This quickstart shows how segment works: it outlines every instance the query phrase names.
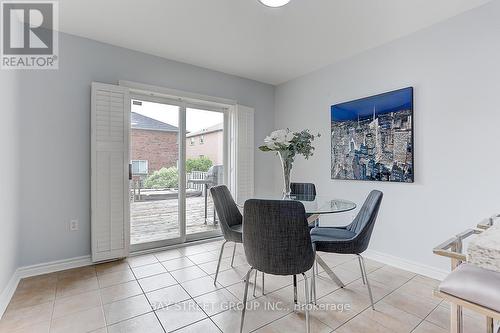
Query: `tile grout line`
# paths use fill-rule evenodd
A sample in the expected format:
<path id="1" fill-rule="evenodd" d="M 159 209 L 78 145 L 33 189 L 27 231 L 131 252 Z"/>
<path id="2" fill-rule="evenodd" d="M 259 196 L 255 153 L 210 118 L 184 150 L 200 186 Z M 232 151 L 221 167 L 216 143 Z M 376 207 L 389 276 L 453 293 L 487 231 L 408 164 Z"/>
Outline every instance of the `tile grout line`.
<path id="1" fill-rule="evenodd" d="M 98 279 L 97 271 L 95 269 L 96 265 L 95 264 L 88 266 L 94 268 L 94 276 L 87 278 L 90 279 L 95 278 L 97 281 L 97 288 L 89 290 L 79 292 L 75 294 L 68 296 L 60 297 L 60 299 L 76 296 L 89 292 L 96 291 L 99 293 L 99 300 L 101 309 L 104 319 L 105 324 L 104 328 L 107 328 L 109 326 L 115 325 L 128 320 L 153 312 L 158 320 L 164 331 L 167 332 L 163 327 L 162 323 L 156 315 L 155 311 L 151 308 L 151 312 L 149 312 L 128 318 L 109 325 L 104 314 L 104 305 L 102 299 L 101 290 L 106 288 L 113 287 L 124 284 L 134 281 L 138 284 L 141 289 L 142 293 L 148 302 L 149 303 L 146 293 L 140 284 L 135 273 L 129 263 L 127 262 L 128 269 L 129 269 L 134 277 L 134 280 L 127 281 L 107 286 L 101 288 Z M 52 305 L 52 309 L 50 318 L 49 323 L 49 331 L 51 327 L 55 309 L 55 303 L 57 299 L 57 292 L 59 288 L 60 277 L 56 274 L 60 272 L 49 273 L 51 274 L 55 274 L 56 281 L 56 285 L 54 293 L 54 299 L 51 301 Z M 153 254 L 158 263 L 160 263 L 166 270 L 170 274 L 171 271 L 167 270 L 154 254 Z M 148 264 L 140 265 L 133 268 L 148 266 L 147 265 L 155 264 L 156 263 L 150 263 Z M 172 276 L 179 286 L 185 290 L 182 286 L 180 282 Z M 125 300 L 139 295 L 132 296 L 126 297 L 117 301 Z M 196 303 L 193 297 L 186 291 L 192 301 Z M 115 272 L 103 273 L 102 275 L 110 274 L 122 271 L 117 271 Z M 164 273 L 159 273 L 147 277 L 156 276 Z M 210 277 L 210 276 L 207 272 L 203 271 L 206 275 Z M 71 313 L 66 315 L 60 318 L 72 315 Z M 196 279 L 186 280 L 185 282 L 192 281 Z M 181 256 L 189 259 L 186 255 Z M 206 295 L 208 293 L 205 293 L 198 296 Z M 154 291 L 159 290 L 164 288 L 159 288 Z M 196 323 L 197 321 L 190 324 L 189 325 Z M 208 314 L 206 318 L 209 318 Z M 221 285 L 222 289 L 224 287 Z M 108 303 L 110 304 L 114 302 Z M 176 304 L 181 302 L 177 302 Z"/>
<path id="2" fill-rule="evenodd" d="M 424 318 L 424 319 L 420 321 L 418 325 L 411 330 L 410 333 L 414 332 L 422 323 L 427 322 L 426 320 L 440 305 L 440 303 L 438 303 Z M 431 323 L 431 324 L 436 326 L 442 328 L 442 327 L 433 323 Z"/>
<path id="3" fill-rule="evenodd" d="M 57 292 L 60 280 L 64 280 L 66 278 L 59 278 L 58 273 L 65 271 L 49 273 L 50 274 L 55 274 L 56 281 L 56 285 L 55 296 L 53 303 L 53 307 L 49 327 L 49 333 L 52 328 L 52 321 L 58 319 L 67 317 L 78 314 L 80 312 L 87 311 L 93 308 L 87 308 L 83 310 L 71 313 L 69 313 L 58 318 L 54 318 L 55 307 L 55 303 L 59 300 L 63 300 L 67 298 L 78 296 L 85 293 L 94 292 L 98 292 L 99 296 L 99 303 L 101 308 L 101 312 L 104 318 L 105 326 L 106 328 L 106 322 L 103 310 L 103 306 L 102 301 L 99 285 L 97 279 L 97 273 L 95 269 L 95 265 L 89 266 L 82 266 L 85 267 L 92 267 L 94 271 L 94 276 L 86 278 L 84 279 L 90 279 L 95 278 L 98 285 L 97 289 L 92 289 L 75 293 L 68 296 L 62 296 L 57 299 Z M 74 269 L 79 269 L 78 267 Z M 97 328 L 101 329 L 102 327 Z"/>
<path id="4" fill-rule="evenodd" d="M 194 302 L 199 309 L 205 314 L 206 318 L 201 319 L 197 321 L 190 323 L 187 325 L 180 327 L 174 330 L 176 331 L 186 327 L 200 322 L 206 319 L 208 319 L 222 332 L 220 329 L 211 318 L 204 310 L 196 301 L 192 296 L 172 274 L 172 277 L 177 283 L 190 297 L 190 301 Z M 193 262 L 198 269 L 202 270 L 206 275 L 207 273 L 197 266 L 197 264 Z M 197 279 L 193 279 L 193 280 L 184 281 L 187 282 L 192 281 Z M 187 256 L 183 256 L 185 257 L 192 262 Z M 162 262 L 160 262 L 165 269 Z M 204 293 L 206 294 L 201 294 L 204 295 L 209 293 Z M 176 304 L 180 303 L 179 301 L 178 303 L 174 303 Z M 166 331 L 164 327 L 165 333 Z M 156 316 L 156 311 L 155 314 Z M 162 326 L 163 328 L 163 323 Z"/>
<path id="5" fill-rule="evenodd" d="M 293 310 L 288 313 L 264 325 L 259 327 L 252 331 L 253 332 L 254 332 L 279 320 L 295 312 L 294 310 Z M 339 286 L 336 289 L 324 295 L 317 299 L 319 300 L 339 290 L 340 289 L 344 289 Z M 333 328 L 329 325 L 318 318 L 315 319 L 317 320 L 324 325 L 332 330 L 332 331 L 329 332 L 333 332 L 335 329 Z M 329 268 L 332 268 L 338 267 L 340 266 L 351 261 L 356 260 L 353 258 L 351 259 L 346 261 L 332 267 Z M 356 282 L 362 278 L 360 277 L 354 280 L 349 282 L 344 286 L 347 286 Z M 290 286 L 292 284 L 287 285 L 272 292 L 275 292 Z M 385 266 L 380 266 L 369 273 L 371 273 L 376 271 L 380 269 Z M 360 313 L 364 311 L 367 309 L 363 309 Z M 338 327 L 338 328 L 344 325 L 342 323 L 342 325 Z M 297 282 L 299 282 L 303 280 L 302 278 L 301 280 Z M 331 280 L 328 282 L 332 282 Z M 324 270 L 323 273 L 325 272 Z"/>
<path id="6" fill-rule="evenodd" d="M 404 283 L 400 286 L 396 288 L 389 293 L 385 295 L 380 299 L 378 301 L 374 301 L 375 305 L 383 300 L 387 297 L 395 292 L 401 288 L 406 284 L 412 280 L 418 275 L 414 275 L 414 276 L 410 278 Z M 360 315 L 372 306 L 368 304 L 368 306 L 359 311 L 358 313 L 336 328 L 333 330 L 336 330 L 343 327 L 344 326 L 349 322 Z M 385 265 L 367 274 L 368 275 L 385 267 L 389 265 Z M 348 285 L 352 283 L 361 279 L 361 277 L 356 280 L 348 284 Z M 411 314 L 403 310 L 400 310 L 408 314 Z M 417 323 L 417 328 L 419 324 L 420 326 L 420 321 L 418 325 Z"/>
<path id="7" fill-rule="evenodd" d="M 52 303 L 52 309 L 51 320 L 52 322 L 54 312 L 55 310 L 55 304 L 56 300 L 54 296 L 54 300 Z M 103 307 L 102 297 L 101 296 L 100 289 L 103 289 L 99 287 L 95 290 L 99 292 L 100 305 Z M 135 279 L 134 281 L 138 281 L 136 276 L 131 267 L 127 263 L 127 267 L 130 268 Z M 60 280 L 58 276 L 56 276 L 56 285 L 55 292 L 57 295 L 57 282 Z M 95 265 L 93 265 L 94 273 L 93 278 L 97 278 L 97 275 L 95 269 Z M 68 296 L 67 297 L 75 296 L 86 292 L 86 291 L 74 295 Z M 118 283 L 120 284 L 112 285 L 111 285 L 107 287 L 111 287 L 122 284 L 124 283 Z M 145 295 L 145 293 L 141 286 L 139 285 L 144 295 Z M 131 297 L 126 297 L 129 298 Z"/>
<path id="8" fill-rule="evenodd" d="M 251 331 L 252 332 L 254 332 L 277 321 L 282 319 L 287 316 L 295 312 L 296 311 L 292 310 L 291 311 L 282 316 Z M 319 300 L 337 291 L 342 288 L 339 285 L 336 289 L 324 295 L 317 299 Z M 332 330 L 331 332 L 335 331 L 334 330 L 331 326 L 317 318 L 315 319 L 317 320 L 324 325 Z M 288 287 L 292 285 L 292 283 L 282 287 L 272 291 L 271 293 L 281 290 Z M 337 267 L 349 262 L 354 259 L 355 258 L 348 260 L 337 265 L 332 268 Z M 346 286 L 351 284 L 361 279 L 361 277 L 358 278 L 346 284 Z M 382 266 L 372 271 L 373 272 L 385 266 Z M 303 281 L 303 279 L 299 280 L 298 281 L 298 282 Z M 260 295 L 259 298 L 261 297 Z"/>
<path id="9" fill-rule="evenodd" d="M 414 332 L 423 322 L 426 322 L 426 319 L 441 305 L 443 301 L 441 300 L 424 318 L 410 333 Z M 442 327 L 433 323 L 430 324 L 432 324 L 442 328 Z"/>
<path id="10" fill-rule="evenodd" d="M 94 269 L 94 274 L 92 278 L 97 278 L 97 289 L 99 292 L 99 300 L 106 328 L 137 317 L 153 312 L 156 318 L 165 332 L 167 331 L 153 308 L 145 291 L 140 283 L 134 270 L 136 268 L 151 265 L 158 263 L 167 271 L 140 278 L 143 279 L 167 273 L 176 281 L 175 285 L 159 288 L 152 291 L 156 291 L 177 285 L 181 287 L 189 297 L 189 299 L 170 304 L 167 307 L 172 305 L 190 301 L 194 302 L 199 309 L 204 313 L 206 317 L 175 329 L 176 331 L 207 319 L 217 327 L 221 332 L 222 330 L 212 318 L 235 307 L 234 306 L 213 314 L 210 317 L 207 312 L 202 308 L 191 294 L 186 290 L 182 284 L 188 282 L 207 277 L 213 280 L 213 275 L 200 266 L 203 265 L 216 262 L 218 260 L 210 260 L 205 262 L 197 263 L 191 260 L 189 256 L 193 256 L 203 254 L 203 251 L 189 255 L 184 254 L 177 249 L 171 249 L 179 252 L 180 257 L 161 261 L 159 259 L 154 252 L 143 255 L 151 254 L 155 258 L 155 262 L 139 265 L 132 268 L 127 260 L 127 267 L 131 272 L 134 280 L 127 281 L 115 284 L 102 288 L 99 283 L 96 265 L 92 265 Z M 151 311 L 116 322 L 112 325 L 108 325 L 104 311 L 104 306 L 101 290 L 107 288 L 117 286 L 131 282 L 134 281 L 138 284 L 142 294 L 147 301 Z M 190 267 L 195 267 L 203 272 L 205 275 L 201 276 L 181 282 L 171 274 L 173 272 Z M 165 267 L 164 262 L 184 258 L 193 263 L 193 266 L 182 267 L 174 270 L 169 270 Z M 227 285 L 219 284 L 220 288 L 197 295 L 196 297 L 200 297 L 219 290 L 223 290 L 228 293 L 241 302 L 238 296 L 228 288 L 242 283 L 240 281 Z M 377 304 L 396 292 L 421 275 L 415 274 L 407 280 L 403 284 L 385 295 L 375 302 Z M 49 330 L 52 329 L 52 323 L 55 311 L 55 303 L 57 299 L 57 292 L 60 288 L 59 283 L 60 278 L 56 275 L 57 280 L 56 284 L 55 293 L 49 325 Z M 253 332 L 269 325 L 286 317 L 295 312 L 292 310 L 252 330 Z M 342 327 L 365 312 L 371 306 L 369 305 L 365 308 L 363 308 L 351 318 L 336 328 L 338 329 Z M 411 333 L 428 318 L 432 312 L 440 306 L 443 302 L 440 302 L 412 329 Z M 285 285 L 271 291 L 266 294 L 267 295 L 274 293 L 291 286 L 291 282 Z M 384 264 L 368 273 L 371 274 L 387 267 L 392 267 Z M 235 268 L 246 265 L 242 263 L 231 268 L 228 268 L 219 272 L 228 272 Z M 353 261 L 354 257 L 337 265 L 331 266 L 334 268 Z M 319 300 L 339 290 L 340 287 L 318 298 Z M 361 277 L 359 277 L 345 285 L 348 286 L 360 281 Z M 252 300 L 262 300 L 265 295 L 259 295 Z M 330 326 L 317 318 L 316 319 L 330 329 L 334 329 Z M 75 296 L 93 290 L 89 290 L 65 297 Z M 134 295 L 118 300 L 119 301 L 138 296 L 140 295 Z M 217 254 L 218 250 L 206 250 Z M 104 272 L 102 275 L 110 274 L 115 272 Z M 232 257 L 228 256 L 221 259 L 223 260 Z M 400 310 L 406 313 L 414 315 L 404 310 Z M 346 269 L 352 273 L 354 271 Z"/>
<path id="11" fill-rule="evenodd" d="M 416 274 L 413 276 L 400 286 L 381 298 L 381 299 L 375 302 L 375 304 L 376 304 L 382 301 L 386 298 L 399 290 L 408 283 L 416 278 L 420 274 Z M 420 326 L 427 316 L 435 310 L 440 303 L 438 303 L 438 305 L 423 319 L 422 319 L 416 315 L 408 312 L 403 309 L 399 309 L 402 311 L 406 313 L 414 316 L 421 320 L 420 321 L 410 332 L 410 333 Z M 371 306 L 369 305 L 357 314 L 335 329 L 337 329 L 342 327 L 352 320 L 357 317 L 365 311 Z M 373 272 L 369 273 L 370 274 Z"/>
<path id="12" fill-rule="evenodd" d="M 196 323 L 200 321 L 208 318 L 216 325 L 218 329 L 222 331 L 220 327 L 213 321 L 212 317 L 213 317 L 231 309 L 234 309 L 234 306 L 223 311 L 217 313 L 210 316 L 200 307 L 207 317 L 198 321 L 190 323 L 190 324 L 177 329 L 176 330 L 183 328 Z M 199 265 L 193 262 L 194 266 L 190 266 L 181 268 L 171 271 L 167 270 L 163 265 L 163 262 L 160 262 L 154 253 L 151 253 L 156 259 L 166 270 L 169 274 L 172 272 L 177 271 L 182 269 L 196 266 L 203 271 L 208 277 L 212 278 L 212 276 L 201 268 Z M 199 306 L 195 299 L 191 295 L 182 285 L 182 283 L 193 281 L 203 277 L 194 278 L 196 279 L 187 280 L 181 283 L 176 278 L 171 275 L 172 277 L 183 290 L 191 297 L 188 299 L 193 301 Z M 294 312 L 290 311 L 282 316 L 253 330 L 254 331 L 259 329 L 285 317 Z M 240 283 L 240 281 L 226 286 L 222 285 L 218 290 L 224 289 L 232 295 L 239 300 L 239 299 L 234 293 L 226 288 Z M 290 283 L 272 291 L 271 293 L 281 290 L 290 286 L 292 284 Z M 332 267 L 338 267 L 355 259 L 351 259 Z M 331 292 L 324 295 L 319 299 L 323 298 L 340 289 L 340 287 Z M 132 267 L 129 266 L 137 282 L 139 282 L 140 279 L 137 279 Z M 137 317 L 142 315 L 138 315 L 118 322 L 112 325 Z M 211 291 L 195 296 L 198 297 L 214 292 L 215 291 Z M 171 260 L 179 259 L 184 257 L 188 259 L 190 258 L 186 255 L 182 255 L 182 257 L 170 259 Z M 360 277 L 348 283 L 347 286 L 361 279 Z M 151 263 L 147 264 L 134 267 L 135 268 L 154 264 L 156 263 Z M 140 288 L 143 292 L 143 295 L 148 299 L 146 294 L 139 283 Z M 369 273 L 372 273 L 380 269 L 385 266 L 381 266 L 374 270 Z M 259 299 L 266 295 L 261 295 L 253 299 L 255 300 Z M 319 322 L 330 328 L 332 327 L 321 321 Z M 165 273 L 158 273 L 160 274 L 155 274 L 148 277 L 160 275 Z M 171 305 L 178 304 L 187 300 L 177 302 Z M 155 309 L 151 311 L 155 313 L 155 316 L 159 319 L 156 314 Z M 163 325 L 160 320 L 161 327 L 166 331 Z M 156 289 L 152 291 L 160 290 L 168 287 L 163 288 Z M 135 296 L 125 297 L 124 299 L 130 298 Z M 195 255 L 200 254 L 203 252 L 192 254 Z M 230 268 L 223 271 L 228 271 L 232 269 Z M 214 262 L 217 260 L 209 261 L 210 262 Z M 361 312 L 365 310 L 364 308 Z M 141 279 L 147 278 L 145 277 Z M 344 324 L 340 325 L 343 326 Z"/>
<path id="13" fill-rule="evenodd" d="M 212 318 L 224 312 L 231 310 L 235 308 L 235 306 L 232 307 L 218 313 L 214 314 L 210 316 L 209 317 L 207 313 L 205 313 L 215 326 L 222 332 L 224 331 L 215 323 L 215 322 Z M 222 288 L 218 290 L 223 289 L 225 290 L 232 295 L 237 299 L 238 299 L 238 303 L 242 302 L 235 294 L 228 289 L 226 288 L 240 283 L 241 283 L 241 280 L 233 284 L 231 284 L 227 286 L 220 284 Z M 211 278 L 216 273 L 212 274 L 209 274 L 200 267 L 199 266 L 199 265 L 195 263 L 195 264 L 198 268 L 202 270 Z M 274 292 L 280 290 L 289 286 L 291 284 L 287 284 L 287 285 L 277 289 L 272 292 Z M 261 298 L 266 295 L 262 295 L 258 296 L 253 299 L 254 300 Z M 221 272 L 230 271 L 232 269 L 230 268 L 226 269 Z M 278 320 L 291 313 L 288 313 L 282 317 L 279 318 L 275 320 Z M 262 325 L 258 329 L 265 326 L 269 324 L 269 323 Z M 204 293 L 204 294 L 197 296 L 197 297 L 208 294 L 209 293 Z M 219 260 L 212 260 L 214 261 L 208 261 L 210 262 L 214 262 Z M 226 258 L 222 257 L 221 261 Z M 234 268 L 238 267 L 238 265 L 237 265 L 232 268 Z M 212 252 L 217 252 L 217 250 L 216 250 Z M 243 264 L 239 266 L 243 266 L 245 264 Z M 195 301 L 193 297 L 193 301 Z M 225 257 L 228 258 L 230 257 Z"/>
<path id="14" fill-rule="evenodd" d="M 51 331 L 52 327 L 52 322 L 54 318 L 53 319 L 55 309 L 55 305 L 57 292 L 57 288 L 59 281 L 59 280 L 56 274 L 56 287 L 54 293 L 54 300 L 52 306 L 52 311 L 49 323 L 49 332 Z"/>
<path id="15" fill-rule="evenodd" d="M 291 311 L 278 318 L 273 320 L 270 322 L 258 327 L 250 332 L 254 332 L 277 321 L 282 319 L 287 316 L 295 312 L 296 311 L 292 310 Z M 291 286 L 293 284 L 291 283 L 274 290 L 267 294 L 270 294 L 281 290 Z M 339 287 L 332 291 L 320 297 L 319 299 L 323 298 L 341 289 L 340 285 Z M 316 319 L 327 327 L 333 330 L 334 330 L 332 327 L 320 320 L 320 319 L 316 318 Z M 351 259 L 334 266 L 332 267 L 337 267 L 349 262 L 354 259 L 355 258 Z M 358 278 L 348 283 L 346 286 L 355 282 L 361 279 L 361 277 Z M 254 300 L 261 298 L 266 295 L 261 295 L 259 296 L 254 298 Z M 381 268 L 385 266 L 382 266 L 378 268 L 372 271 L 372 272 Z M 297 281 L 299 282 L 303 280 L 303 279 L 299 280 Z"/>
<path id="16" fill-rule="evenodd" d="M 443 301 L 440 301 L 416 326 L 410 331 L 410 333 L 415 331 L 430 315 L 435 310 L 439 307 L 442 302 Z M 420 276 L 421 275 L 417 274 L 414 276 L 404 284 L 400 287 L 400 288 L 407 284 L 408 283 L 413 280 L 418 276 Z M 405 313 L 412 314 L 410 313 L 408 312 L 402 309 Z M 413 314 L 415 317 L 416 315 Z"/>
<path id="17" fill-rule="evenodd" d="M 139 280 L 136 275 L 129 263 L 127 261 L 127 263 L 133 274 L 135 278 L 135 280 L 139 286 L 144 296 L 154 315 L 161 327 L 164 332 L 165 333 L 167 332 L 159 318 L 151 305 L 150 301 L 145 292 L 142 286 L 139 282 Z M 127 320 L 144 315 L 145 314 L 142 314 L 131 318 L 125 319 Z M 158 260 L 156 256 L 153 253 L 153 255 L 157 261 Z M 113 324 L 114 325 L 118 323 Z"/>
<path id="18" fill-rule="evenodd" d="M 216 324 L 212 318 L 222 313 L 230 310 L 235 308 L 235 306 L 232 307 L 214 314 L 210 317 L 200 306 L 200 308 L 205 314 L 210 321 L 222 332 L 223 332 L 221 328 Z M 201 264 L 196 263 L 190 259 L 188 255 L 182 255 L 186 258 L 192 262 L 195 266 L 203 271 L 209 277 L 213 279 L 212 275 L 215 274 L 210 274 L 203 269 L 200 265 L 212 262 L 219 261 L 217 260 L 212 260 L 207 262 L 199 263 Z M 217 289 L 219 290 L 223 289 L 233 296 L 240 302 L 242 301 L 232 292 L 226 288 L 234 285 L 238 284 L 242 281 L 239 281 L 234 283 L 227 286 L 220 284 L 221 288 Z M 276 319 L 255 329 L 259 329 L 270 324 L 271 323 L 284 317 L 288 315 L 294 311 L 292 311 Z M 275 292 L 291 285 L 291 283 L 272 291 Z M 211 292 L 204 293 L 197 296 L 198 297 L 214 292 L 215 291 L 209 291 Z M 180 282 L 177 283 L 185 290 L 187 294 L 191 296 L 184 288 Z M 253 299 L 255 300 L 261 298 L 265 295 L 261 295 Z M 197 321 L 183 327 L 186 327 L 196 323 L 200 321 Z M 192 297 L 190 298 L 199 306 L 195 299 Z M 231 267 L 222 271 L 223 272 L 231 270 Z M 202 254 L 203 252 L 198 253 L 194 253 L 193 255 Z M 239 266 L 243 266 L 244 264 L 240 265 L 233 266 L 235 268 Z M 209 251 L 210 252 L 218 252 L 217 250 Z M 196 280 L 197 279 L 192 280 L 184 281 L 185 282 Z M 229 257 L 221 258 L 223 259 L 230 258 Z M 163 266 L 163 262 L 159 262 L 162 264 Z M 177 281 L 177 279 L 173 278 Z M 166 270 L 169 272 L 171 271 Z"/>
<path id="19" fill-rule="evenodd" d="M 361 310 L 351 318 L 347 320 L 347 321 L 335 328 L 332 327 L 318 318 L 315 318 L 319 321 L 326 326 L 332 329 L 331 333 L 340 328 L 356 317 L 362 313 L 371 306 L 369 305 Z M 361 275 L 360 277 L 346 284 L 344 288 L 340 287 L 336 289 L 331 292 L 326 294 L 319 298 L 317 299 L 320 300 L 325 297 L 334 293 L 340 289 L 343 289 L 348 286 L 362 279 Z M 370 274 L 383 268 L 385 265 L 374 270 L 366 274 Z M 385 296 L 378 301 L 374 302 L 376 304 L 384 298 Z M 333 267 L 336 267 L 341 266 L 343 263 Z M 350 261 L 346 261 L 345 264 L 346 263 Z M 351 260 L 355 260 L 354 258 Z"/>
<path id="20" fill-rule="evenodd" d="M 224 332 L 223 331 L 212 318 L 213 317 L 222 313 L 230 310 L 230 308 L 210 316 L 202 309 L 202 311 L 206 314 L 208 318 L 217 328 L 220 332 Z M 226 286 L 219 283 L 223 289 L 235 297 L 239 301 L 240 301 L 238 297 L 235 295 L 229 290 L 228 290 Z M 211 274 L 210 274 L 204 270 L 199 265 L 192 261 L 195 265 L 197 267 L 206 273 L 209 277 L 213 279 Z M 197 297 L 205 295 L 209 293 L 211 292 L 205 293 L 198 296 Z M 223 270 L 222 272 L 231 270 L 231 268 L 226 269 L 228 270 Z M 195 298 L 192 298 L 195 303 L 198 304 L 194 299 Z M 214 262 L 219 260 L 215 260 L 213 261 L 208 261 L 210 262 Z M 238 282 L 234 284 L 229 285 L 231 286 L 236 284 L 240 282 Z M 212 251 L 217 253 L 217 250 Z M 221 262 L 223 259 L 225 258 L 221 258 Z M 184 289 L 182 285 L 180 286 Z M 188 259 L 190 258 L 186 256 Z M 237 267 L 239 266 L 234 266 Z M 221 272 L 220 270 L 219 273 Z"/>
<path id="21" fill-rule="evenodd" d="M 102 300 L 101 289 L 100 287 L 98 290 L 98 291 L 101 308 L 101 312 L 103 316 L 105 325 L 104 329 L 105 327 L 106 332 L 108 331 L 107 327 L 108 327 L 107 323 L 107 319 L 105 315 L 104 309 L 104 305 Z M 97 272 L 95 269 L 95 264 L 94 266 L 95 274 L 96 274 L 97 284 L 99 288 L 99 282 L 97 276 Z"/>
<path id="22" fill-rule="evenodd" d="M 193 267 L 195 266 L 187 266 L 189 267 L 180 268 L 172 271 L 166 270 L 166 272 L 155 274 L 138 279 L 130 266 L 129 268 L 134 276 L 134 280 L 127 281 L 114 284 L 104 287 L 96 289 L 99 290 L 114 287 L 135 281 L 137 282 L 143 293 L 147 298 L 146 294 L 160 290 L 178 285 L 182 288 L 182 283 L 190 282 L 201 278 L 208 277 L 212 278 L 208 273 L 204 272 L 207 275 L 188 280 L 181 283 L 171 275 L 171 273 L 185 268 Z M 177 283 L 169 286 L 163 287 L 146 292 L 143 289 L 139 282 L 140 280 L 160 275 L 164 274 L 168 272 Z M 225 287 L 223 285 L 219 284 L 221 286 L 218 290 L 222 289 L 226 289 L 230 293 L 237 298 L 234 294 Z M 134 297 L 139 295 L 130 296 L 117 300 L 119 301 L 127 299 Z M 199 297 L 215 291 L 211 291 L 209 292 L 205 292 L 195 297 Z M 145 264 L 147 265 L 136 266 L 139 267 L 143 267 L 152 264 Z M 101 275 L 111 274 L 116 272 L 112 272 L 110 273 L 104 273 Z M 186 291 L 186 292 L 194 301 L 194 298 Z M 173 304 L 177 304 L 181 302 L 177 302 Z M 71 297 L 70 295 L 66 297 Z M 231 286 L 235 284 L 229 285 Z M 77 295 L 82 293 L 78 293 Z M 171 259 L 174 260 L 176 259 Z M 116 271 L 119 272 L 121 271 Z M 84 293 L 86 292 L 81 292 Z M 188 299 L 184 300 L 185 301 Z M 110 302 L 113 303 L 115 302 Z"/>

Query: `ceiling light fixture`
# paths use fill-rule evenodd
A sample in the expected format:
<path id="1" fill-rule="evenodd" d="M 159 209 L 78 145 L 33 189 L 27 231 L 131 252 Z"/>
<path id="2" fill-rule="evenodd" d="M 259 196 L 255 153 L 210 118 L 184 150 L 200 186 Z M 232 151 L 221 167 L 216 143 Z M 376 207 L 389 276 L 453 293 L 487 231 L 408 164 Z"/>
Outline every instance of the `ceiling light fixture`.
<path id="1" fill-rule="evenodd" d="M 291 1 L 289 0 L 259 0 L 260 2 L 266 6 L 271 7 L 280 7 L 285 5 L 289 3 Z"/>

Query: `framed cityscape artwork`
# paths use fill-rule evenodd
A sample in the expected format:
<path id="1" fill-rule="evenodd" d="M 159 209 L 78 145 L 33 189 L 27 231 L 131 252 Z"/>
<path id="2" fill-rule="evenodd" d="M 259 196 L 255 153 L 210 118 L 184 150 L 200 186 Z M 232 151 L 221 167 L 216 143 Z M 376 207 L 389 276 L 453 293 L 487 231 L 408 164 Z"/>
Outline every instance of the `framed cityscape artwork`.
<path id="1" fill-rule="evenodd" d="M 413 87 L 406 88 L 331 106 L 331 179 L 400 182 L 414 183 L 413 99 Z"/>

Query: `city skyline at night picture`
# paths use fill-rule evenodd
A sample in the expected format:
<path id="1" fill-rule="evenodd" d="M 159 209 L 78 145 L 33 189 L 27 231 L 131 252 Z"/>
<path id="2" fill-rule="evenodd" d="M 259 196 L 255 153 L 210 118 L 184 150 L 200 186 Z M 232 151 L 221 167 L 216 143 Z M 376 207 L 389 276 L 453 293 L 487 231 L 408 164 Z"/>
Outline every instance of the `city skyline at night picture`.
<path id="1" fill-rule="evenodd" d="M 414 179 L 413 114 L 414 110 L 413 99 L 413 87 L 406 88 L 343 103 L 331 106 L 331 179 L 401 182 L 413 183 Z"/>

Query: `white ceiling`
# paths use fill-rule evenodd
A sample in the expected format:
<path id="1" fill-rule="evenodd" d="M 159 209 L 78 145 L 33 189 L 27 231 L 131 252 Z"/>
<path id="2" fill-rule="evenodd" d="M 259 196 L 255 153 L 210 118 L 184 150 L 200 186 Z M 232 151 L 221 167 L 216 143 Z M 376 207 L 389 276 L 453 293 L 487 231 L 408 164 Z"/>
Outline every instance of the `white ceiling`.
<path id="1" fill-rule="evenodd" d="M 292 0 L 287 6 L 280 8 L 269 8 L 262 5 L 256 0 L 60 0 L 60 30 L 68 33 L 215 70 L 272 84 L 279 84 L 345 58 L 411 33 L 483 4 L 490 0 Z"/>

